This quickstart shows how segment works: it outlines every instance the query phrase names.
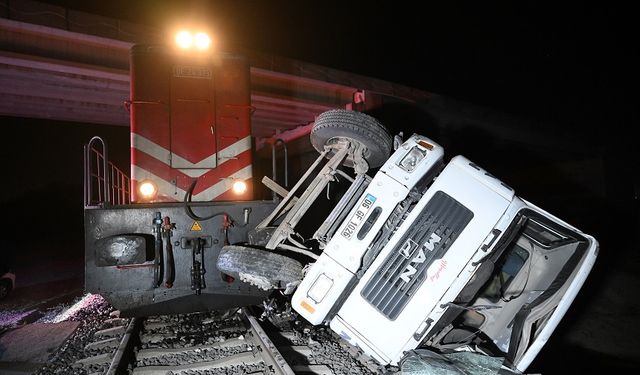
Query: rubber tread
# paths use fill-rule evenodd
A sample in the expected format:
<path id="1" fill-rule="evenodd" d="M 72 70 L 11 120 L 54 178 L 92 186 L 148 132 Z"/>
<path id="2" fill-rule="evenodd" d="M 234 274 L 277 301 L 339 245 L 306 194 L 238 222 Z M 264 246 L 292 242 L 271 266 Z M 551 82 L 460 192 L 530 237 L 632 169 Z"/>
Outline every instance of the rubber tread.
<path id="1" fill-rule="evenodd" d="M 288 283 L 298 281 L 302 279 L 302 267 L 301 263 L 291 258 L 265 250 L 236 245 L 227 245 L 222 248 L 217 263 L 217 268 L 222 272 L 237 277 L 239 273 L 243 273 L 263 277 L 280 284 L 284 286 Z"/>
<path id="2" fill-rule="evenodd" d="M 310 135 L 310 139 L 313 146 L 318 152 L 322 152 L 327 141 L 335 137 L 343 137 L 353 139 L 363 144 L 366 149 L 364 155 L 365 159 L 371 168 L 379 167 L 386 161 L 390 154 L 392 149 L 392 138 L 388 130 L 379 121 L 372 117 L 361 112 L 339 109 L 335 109 L 321 113 L 317 118 Z"/>

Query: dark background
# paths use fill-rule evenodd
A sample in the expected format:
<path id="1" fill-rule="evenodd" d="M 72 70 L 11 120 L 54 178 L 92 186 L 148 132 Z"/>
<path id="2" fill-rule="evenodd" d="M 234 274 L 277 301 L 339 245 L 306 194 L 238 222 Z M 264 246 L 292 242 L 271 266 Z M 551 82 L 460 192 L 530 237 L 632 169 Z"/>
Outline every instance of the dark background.
<path id="1" fill-rule="evenodd" d="M 420 7 L 411 2 L 369 1 L 233 1 L 182 1 L 152 0 L 96 2 L 49 0 L 45 2 L 167 29 L 186 20 L 208 26 L 214 34 L 218 46 L 225 48 L 236 45 L 396 82 L 530 117 L 570 124 L 583 130 L 597 131 L 597 125 L 631 115 L 632 111 L 623 105 L 636 88 L 632 81 L 637 54 L 633 13 L 630 7 L 606 4 L 541 2 L 534 1 L 481 3 L 445 2 L 421 2 Z"/>
<path id="2" fill-rule="evenodd" d="M 518 194 L 598 238 L 602 248 L 595 267 L 574 305 L 530 370 L 547 373 L 576 372 L 580 370 L 621 371 L 636 368 L 640 358 L 637 347 L 639 308 L 638 246 L 634 238 L 638 230 L 639 166 L 637 139 L 637 32 L 631 9 L 620 5 L 524 1 L 491 3 L 367 1 L 136 1 L 43 1 L 83 11 L 162 28 L 186 18 L 210 26 L 221 49 L 243 47 L 396 82 L 453 98 L 449 111 L 465 115 L 439 117 L 422 113 L 406 116 L 407 123 L 393 122 L 393 112 L 379 114 L 394 131 L 417 130 L 443 144 L 449 157 L 462 153 L 514 187 Z M 117 164 L 127 171 L 129 128 L 10 118 L 2 118 L 3 132 L 0 142 L 0 153 L 5 177 L 0 200 L 9 246 L 26 259 L 33 248 L 50 255 L 53 262 L 82 263 L 82 146 L 93 134 L 105 137 Z M 485 125 L 496 119 L 509 137 Z M 43 271 L 37 271 L 27 283 L 35 283 Z M 518 134 L 530 140 L 514 141 Z"/>

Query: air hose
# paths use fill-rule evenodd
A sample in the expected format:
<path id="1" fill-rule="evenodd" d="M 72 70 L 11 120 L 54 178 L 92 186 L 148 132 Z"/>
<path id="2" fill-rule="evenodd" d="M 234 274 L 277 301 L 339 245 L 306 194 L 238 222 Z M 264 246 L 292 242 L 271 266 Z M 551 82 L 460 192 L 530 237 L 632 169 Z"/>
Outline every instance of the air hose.
<path id="1" fill-rule="evenodd" d="M 211 219 L 217 216 L 226 214 L 227 216 L 232 217 L 228 213 L 224 211 L 213 213 L 212 215 L 201 217 L 195 214 L 192 209 L 190 205 L 194 188 L 195 188 L 197 182 L 197 178 L 192 180 L 192 182 L 187 191 L 184 198 L 184 205 L 186 214 L 192 219 L 196 221 L 203 221 Z"/>

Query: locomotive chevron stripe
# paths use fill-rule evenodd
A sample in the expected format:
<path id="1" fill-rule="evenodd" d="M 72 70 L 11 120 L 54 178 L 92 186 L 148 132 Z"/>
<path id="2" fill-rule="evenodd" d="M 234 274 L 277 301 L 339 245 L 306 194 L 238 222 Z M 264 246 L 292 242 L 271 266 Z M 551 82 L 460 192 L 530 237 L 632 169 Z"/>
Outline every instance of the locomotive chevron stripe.
<path id="1" fill-rule="evenodd" d="M 165 180 L 170 181 L 177 178 L 179 186 L 183 186 L 186 189 L 190 184 L 193 179 L 193 177 L 185 173 L 179 169 L 171 169 L 165 164 L 145 153 L 137 151 L 135 160 L 132 163 L 132 167 L 136 166 L 148 171 Z M 196 193 L 202 190 L 207 186 L 217 182 L 221 178 L 227 178 L 233 173 L 246 166 L 251 164 L 251 151 L 246 151 L 236 156 L 233 160 L 220 164 L 217 168 L 208 170 L 203 174 L 198 177 L 198 184 L 196 187 Z M 140 180 L 133 170 L 132 174 L 135 180 Z M 184 184 L 179 183 L 184 181 Z"/>
<path id="2" fill-rule="evenodd" d="M 228 178 L 222 178 L 216 183 L 197 193 L 192 196 L 193 200 L 200 201 L 209 201 L 218 197 L 231 189 L 233 184 L 233 179 L 247 180 L 252 177 L 252 166 L 248 165 L 240 170 L 228 176 Z M 157 185 L 159 194 L 169 197 L 175 197 L 175 201 L 182 201 L 187 191 L 176 186 L 154 174 L 137 166 L 132 166 L 132 171 L 137 176 L 141 176 L 140 180 L 147 179 L 154 181 Z"/>
<path id="3" fill-rule="evenodd" d="M 192 196 L 193 201 L 208 201 L 216 199 L 230 189 L 235 179 L 247 180 L 252 178 L 251 157 L 251 135 L 239 140 L 198 162 L 191 163 L 176 155 L 172 155 L 170 151 L 145 137 L 132 132 L 131 136 L 132 148 L 132 158 L 131 171 L 134 184 L 145 179 L 151 180 L 157 185 L 158 195 L 156 200 L 173 201 L 183 200 L 187 189 L 195 178 L 199 179 Z M 189 165 L 193 168 L 171 168 L 171 157 L 182 166 Z M 207 165 L 216 165 L 216 168 L 201 168 Z M 242 197 L 235 196 L 236 200 Z"/>
<path id="4" fill-rule="evenodd" d="M 211 165 L 217 159 L 217 165 L 234 158 L 239 154 L 251 148 L 251 135 L 244 138 L 219 151 L 218 153 L 214 153 L 202 160 L 196 163 L 192 163 L 183 158 L 178 155 L 174 154 L 173 157 L 180 165 L 186 165 L 190 168 L 203 168 L 207 165 Z M 171 165 L 171 151 L 138 134 L 131 132 L 131 147 L 150 155 L 168 165 Z"/>
<path id="5" fill-rule="evenodd" d="M 144 179 L 148 179 L 158 183 L 161 181 L 170 185 L 172 189 L 160 189 L 160 184 L 158 187 L 161 194 L 172 200 L 183 200 L 184 194 L 179 191 L 185 192 L 193 180 L 193 177 L 177 169 L 171 169 L 165 164 L 145 153 L 141 152 L 137 152 L 135 162 L 132 166 L 132 175 L 136 181 L 140 181 Z M 209 170 L 205 173 L 198 177 L 198 182 L 193 193 L 195 198 L 201 192 L 211 186 L 218 183 L 223 179 L 231 180 L 234 174 L 250 165 L 251 167 L 251 152 L 247 151 L 240 154 L 232 161 L 221 164 L 217 168 Z M 174 180 L 175 184 L 170 182 Z"/>

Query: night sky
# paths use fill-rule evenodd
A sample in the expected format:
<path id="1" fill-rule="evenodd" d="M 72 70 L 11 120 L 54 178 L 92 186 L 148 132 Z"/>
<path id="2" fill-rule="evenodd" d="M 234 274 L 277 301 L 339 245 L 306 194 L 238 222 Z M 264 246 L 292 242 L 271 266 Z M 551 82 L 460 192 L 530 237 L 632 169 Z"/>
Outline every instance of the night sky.
<path id="1" fill-rule="evenodd" d="M 540 132 L 551 135 L 558 131 L 575 136 L 578 147 L 602 161 L 603 169 L 598 175 L 606 180 L 601 193 L 584 196 L 583 207 L 572 212 L 559 205 L 553 208 L 578 220 L 577 226 L 597 236 L 607 256 L 601 256 L 588 286 L 593 288 L 620 260 L 610 255 L 614 252 L 629 254 L 637 252 L 639 246 L 620 233 L 635 233 L 638 229 L 638 200 L 640 196 L 640 167 L 636 134 L 638 125 L 637 82 L 637 22 L 630 7 L 600 2 L 596 4 L 522 1 L 516 2 L 420 2 L 422 10 L 417 8 L 417 2 L 389 1 L 184 1 L 122 0 L 96 2 L 43 0 L 74 9 L 162 28 L 186 19 L 210 26 L 221 49 L 238 46 L 395 82 L 454 98 L 540 123 Z M 74 217 L 58 211 L 61 206 L 51 204 L 50 197 L 66 202 L 82 202 L 78 185 L 65 185 L 64 179 L 81 177 L 81 154 L 60 154 L 60 162 L 70 168 L 40 173 L 27 188 L 19 185 L 34 175 L 28 171 L 39 170 L 44 154 L 17 165 L 6 148 L 0 155 L 8 169 L 10 186 L 0 202 L 3 211 L 12 213 L 13 241 L 18 243 L 38 229 L 43 232 L 45 243 L 82 243 L 81 206 L 74 206 Z M 94 133 L 103 134 L 115 148 L 127 151 L 128 129 L 120 127 L 69 125 L 20 119 L 4 120 L 13 124 L 11 137 L 20 137 L 19 124 L 42 135 L 28 146 L 54 153 L 55 145 L 87 139 Z M 515 186 L 517 192 L 546 208 L 545 195 L 527 187 L 527 177 L 534 179 L 542 176 L 520 176 L 504 167 L 496 176 L 525 183 Z M 614 306 L 614 311 L 637 316 L 639 303 L 635 301 L 627 311 L 622 304 Z M 577 192 L 590 189 L 594 181 L 585 178 L 570 188 Z M 457 149 L 473 149 L 468 136 L 459 138 Z M 479 163 L 494 172 L 490 161 L 502 157 L 496 152 Z M 581 294 L 577 304 L 583 308 L 593 303 Z M 558 360 L 561 354 L 546 351 L 547 356 Z M 34 190 L 41 200 L 26 199 Z M 119 156 L 123 165 L 128 165 L 126 153 Z M 61 253 L 77 255 L 76 251 L 61 249 Z M 586 353 L 571 352 L 575 360 Z M 6 135 L 2 144 L 14 143 Z M 56 139 L 57 129 L 66 136 Z M 630 292 L 629 298 L 637 297 L 637 292 Z M 635 255 L 631 264 L 640 263 Z"/>
<path id="2" fill-rule="evenodd" d="M 236 45 L 396 82 L 522 115 L 564 123 L 590 122 L 612 120 L 606 109 L 613 108 L 621 114 L 632 114 L 622 105 L 635 89 L 630 74 L 634 69 L 638 43 L 631 43 L 634 27 L 630 8 L 604 4 L 559 4 L 555 2 L 468 2 L 422 2 L 419 10 L 414 2 L 368 1 L 152 1 L 148 0 L 96 2 L 48 0 L 48 2 L 103 15 L 164 28 L 186 20 L 211 27 L 221 48 Z"/>
<path id="3" fill-rule="evenodd" d="M 46 0 L 46 2 L 96 14 L 148 25 L 167 31 L 177 25 L 196 24 L 210 29 L 219 48 L 228 49 L 238 46 L 395 82 L 458 99 L 545 124 L 545 131 L 563 130 L 574 134 L 617 158 L 635 159 L 633 130 L 638 118 L 636 97 L 638 43 L 634 39 L 636 24 L 631 7 L 603 2 L 563 2 L 541 1 L 499 2 L 421 2 L 421 10 L 415 2 L 379 1 L 293 1 L 289 0 L 247 1 L 228 0 L 220 1 L 191 0 L 187 1 L 152 0 L 93 2 L 74 0 Z M 514 121 L 513 128 L 522 126 Z"/>

